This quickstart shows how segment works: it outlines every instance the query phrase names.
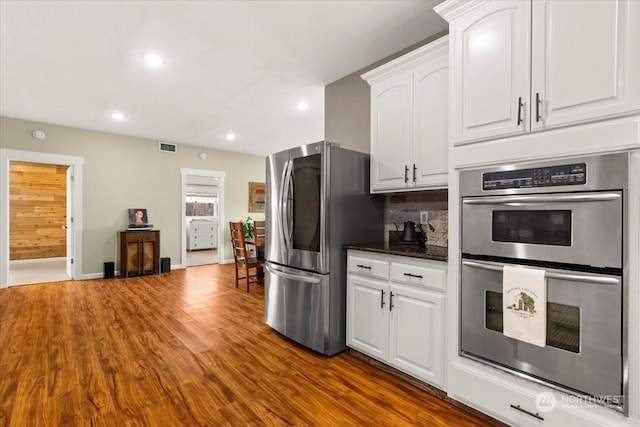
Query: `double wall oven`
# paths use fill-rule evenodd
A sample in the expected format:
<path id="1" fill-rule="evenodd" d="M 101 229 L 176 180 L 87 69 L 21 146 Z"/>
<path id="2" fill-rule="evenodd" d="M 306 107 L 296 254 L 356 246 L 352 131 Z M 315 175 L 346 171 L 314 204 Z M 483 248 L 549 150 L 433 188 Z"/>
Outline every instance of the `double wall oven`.
<path id="1" fill-rule="evenodd" d="M 503 166 L 482 170 L 463 171 L 460 175 L 461 212 L 461 319 L 460 354 L 542 383 L 588 397 L 593 401 L 627 412 L 625 401 L 627 390 L 627 287 L 625 275 L 628 265 L 625 237 L 626 205 L 629 157 L 626 153 Z M 546 345 L 538 346 L 503 335 L 503 267 L 513 265 L 544 270 L 547 286 Z"/>

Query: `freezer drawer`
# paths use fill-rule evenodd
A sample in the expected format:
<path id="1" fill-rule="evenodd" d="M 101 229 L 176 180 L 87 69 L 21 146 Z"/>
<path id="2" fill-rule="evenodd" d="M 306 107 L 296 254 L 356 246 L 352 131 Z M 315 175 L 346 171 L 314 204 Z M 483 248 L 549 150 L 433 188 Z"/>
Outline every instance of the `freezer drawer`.
<path id="1" fill-rule="evenodd" d="M 287 337 L 318 352 L 329 355 L 330 334 L 329 327 L 329 275 L 321 275 L 267 263 L 265 274 L 265 320 L 268 325 Z"/>

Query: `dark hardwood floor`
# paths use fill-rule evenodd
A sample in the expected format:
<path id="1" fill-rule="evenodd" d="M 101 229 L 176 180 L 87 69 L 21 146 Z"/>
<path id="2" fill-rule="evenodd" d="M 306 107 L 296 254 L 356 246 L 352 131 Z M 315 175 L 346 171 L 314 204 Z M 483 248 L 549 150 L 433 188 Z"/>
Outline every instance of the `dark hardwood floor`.
<path id="1" fill-rule="evenodd" d="M 193 267 L 160 275 L 123 279 L 73 281 L 15 287 L 0 290 L 0 426 L 53 426 L 72 425 L 103 426 L 298 425 L 327 426 L 469 426 L 490 425 L 484 421 L 346 353 L 328 359 L 286 340 L 263 322 L 263 287 L 252 285 L 250 293 L 234 286 L 234 266 L 230 264 Z"/>

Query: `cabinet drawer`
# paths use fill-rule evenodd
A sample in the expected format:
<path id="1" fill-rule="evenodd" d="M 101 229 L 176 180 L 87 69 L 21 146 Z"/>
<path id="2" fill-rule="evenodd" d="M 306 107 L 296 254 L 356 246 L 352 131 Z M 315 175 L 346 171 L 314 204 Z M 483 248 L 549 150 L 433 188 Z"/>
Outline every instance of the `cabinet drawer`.
<path id="1" fill-rule="evenodd" d="M 193 242 L 190 246 L 191 249 L 199 249 L 210 248 L 214 248 L 214 242 L 211 240 L 207 240 L 209 241 Z"/>
<path id="2" fill-rule="evenodd" d="M 449 395 L 453 398 L 509 424 L 526 427 L 555 426 L 571 426 L 592 427 L 620 425 L 626 425 L 626 423 L 613 423 L 614 419 L 622 419 L 621 415 L 615 415 L 613 419 L 596 418 L 578 403 L 573 407 L 563 402 L 563 393 L 555 391 L 539 385 L 531 384 L 524 386 L 524 381 L 507 374 L 499 373 L 495 375 L 454 365 L 454 370 L 451 380 Z"/>
<path id="3" fill-rule="evenodd" d="M 199 232 L 198 233 L 194 233 L 190 236 L 195 240 L 213 240 L 214 234 L 211 232 Z"/>
<path id="4" fill-rule="evenodd" d="M 378 278 L 388 280 L 389 278 L 389 263 L 385 261 L 371 259 L 354 256 L 349 256 L 348 263 L 348 268 L 349 272 L 358 274 L 364 276 Z"/>
<path id="5" fill-rule="evenodd" d="M 393 282 L 406 284 L 423 288 L 427 288 L 444 291 L 446 282 L 446 276 L 445 271 L 426 267 L 392 262 L 391 265 L 391 279 Z"/>
<path id="6" fill-rule="evenodd" d="M 191 225 L 191 232 L 196 233 L 204 232 L 205 233 L 213 233 L 215 228 L 214 225 Z"/>

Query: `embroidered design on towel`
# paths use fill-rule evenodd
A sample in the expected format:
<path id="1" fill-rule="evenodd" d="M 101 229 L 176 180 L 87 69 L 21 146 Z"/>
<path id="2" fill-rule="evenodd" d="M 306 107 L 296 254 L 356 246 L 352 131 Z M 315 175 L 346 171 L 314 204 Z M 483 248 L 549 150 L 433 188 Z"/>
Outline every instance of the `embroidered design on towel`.
<path id="1" fill-rule="evenodd" d="M 524 317 L 528 317 L 535 316 L 536 312 L 535 307 L 535 301 L 540 298 L 533 292 L 534 298 L 525 292 L 520 292 L 520 294 L 512 298 L 516 301 L 510 305 L 505 308 L 513 311 L 522 312 L 518 314 Z M 511 291 L 516 291 L 515 289 Z M 507 299 L 509 296 L 507 294 Z"/>

